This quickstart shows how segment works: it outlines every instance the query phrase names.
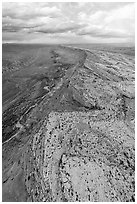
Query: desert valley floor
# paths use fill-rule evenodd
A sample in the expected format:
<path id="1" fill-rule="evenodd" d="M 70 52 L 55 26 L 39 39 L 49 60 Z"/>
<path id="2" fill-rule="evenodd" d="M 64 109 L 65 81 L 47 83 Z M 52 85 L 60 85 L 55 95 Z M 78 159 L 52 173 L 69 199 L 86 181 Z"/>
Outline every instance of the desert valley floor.
<path id="1" fill-rule="evenodd" d="M 38 202 L 42 201 L 71 202 L 75 201 L 84 202 L 84 201 L 101 202 L 106 201 L 135 202 L 135 130 L 134 126 L 135 120 L 135 60 L 133 48 L 102 47 L 90 46 L 91 47 L 56 45 L 31 45 L 3 44 L 3 50 L 2 101 L 3 105 L 2 124 L 2 141 L 3 195 L 3 201 L 21 201 Z"/>

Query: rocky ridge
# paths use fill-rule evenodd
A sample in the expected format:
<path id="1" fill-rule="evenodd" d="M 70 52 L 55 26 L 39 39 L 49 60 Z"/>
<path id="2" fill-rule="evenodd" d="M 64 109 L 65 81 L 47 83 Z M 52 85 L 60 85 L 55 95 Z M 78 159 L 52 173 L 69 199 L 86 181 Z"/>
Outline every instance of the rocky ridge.
<path id="1" fill-rule="evenodd" d="M 110 201 L 131 202 L 135 201 L 135 179 L 134 175 L 135 171 L 134 120 L 134 100 L 135 94 L 134 83 L 135 79 L 134 74 L 134 62 L 132 57 L 116 53 L 107 52 L 92 50 L 94 51 L 72 48 L 61 47 L 60 50 L 56 50 L 57 56 L 62 56 L 62 52 L 66 49 L 80 52 L 80 57 L 78 62 L 65 71 L 65 73 L 56 86 L 44 96 L 38 106 L 34 107 L 27 117 L 23 128 L 32 127 L 26 136 L 25 129 L 18 133 L 18 137 L 11 141 L 12 147 L 9 154 L 4 159 L 4 173 L 3 186 L 4 196 L 7 200 L 20 201 L 54 201 L 58 202 L 63 201 L 77 201 L 81 202 L 88 201 L 92 202 L 99 201 L 97 202 Z M 3 145 L 3 152 L 7 152 L 8 142 Z"/>

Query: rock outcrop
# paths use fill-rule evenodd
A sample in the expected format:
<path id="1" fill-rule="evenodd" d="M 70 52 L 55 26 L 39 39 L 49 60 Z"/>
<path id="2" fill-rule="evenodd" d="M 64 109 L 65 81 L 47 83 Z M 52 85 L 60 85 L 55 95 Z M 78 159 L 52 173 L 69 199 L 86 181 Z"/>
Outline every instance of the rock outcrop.
<path id="1" fill-rule="evenodd" d="M 24 123 L 24 127 L 33 127 L 28 132 L 22 131 L 10 143 L 10 153 L 5 156 L 9 144 L 5 143 L 3 147 L 3 169 L 4 174 L 3 179 L 4 200 L 23 201 L 33 201 L 38 202 L 40 201 L 73 202 L 77 201 L 82 202 L 88 201 L 93 202 L 113 202 L 117 201 L 122 202 L 135 202 L 135 147 L 134 116 L 135 110 L 134 103 L 135 94 L 134 83 L 135 79 L 134 72 L 134 57 L 122 54 L 108 52 L 95 50 L 91 51 L 73 48 L 68 48 L 62 47 L 58 50 L 55 50 L 57 59 L 59 61 L 65 52 L 69 53 L 71 49 L 74 52 L 80 52 L 77 62 L 66 70 L 54 88 L 49 91 L 43 98 L 39 104 L 27 115 L 27 119 Z"/>

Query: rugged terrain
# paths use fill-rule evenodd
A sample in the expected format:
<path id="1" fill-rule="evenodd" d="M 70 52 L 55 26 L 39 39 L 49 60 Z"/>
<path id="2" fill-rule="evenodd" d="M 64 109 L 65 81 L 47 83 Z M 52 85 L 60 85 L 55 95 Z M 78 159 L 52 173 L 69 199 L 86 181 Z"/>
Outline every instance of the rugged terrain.
<path id="1" fill-rule="evenodd" d="M 134 57 L 133 53 L 120 51 L 95 48 L 82 49 L 69 46 L 54 46 L 48 45 L 44 46 L 24 45 L 3 45 L 3 134 L 2 138 L 3 142 L 3 201 L 28 201 L 32 202 L 41 201 L 62 201 L 66 202 L 71 201 L 87 201 L 98 202 L 106 201 L 135 202 L 135 134 L 134 130 L 135 114 L 135 76 Z"/>

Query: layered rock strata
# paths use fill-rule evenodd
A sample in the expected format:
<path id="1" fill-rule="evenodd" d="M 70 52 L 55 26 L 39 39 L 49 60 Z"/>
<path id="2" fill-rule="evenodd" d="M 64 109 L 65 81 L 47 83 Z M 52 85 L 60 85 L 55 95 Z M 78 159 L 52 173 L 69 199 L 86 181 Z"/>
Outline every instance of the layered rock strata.
<path id="1" fill-rule="evenodd" d="M 26 121 L 28 124 L 41 110 L 40 122 L 33 130 L 22 146 L 17 148 L 21 155 L 15 159 L 8 172 L 9 177 L 13 176 L 13 181 L 7 181 L 10 183 L 5 185 L 17 186 L 20 178 L 22 179 L 22 186 L 24 194 L 22 200 L 33 201 L 38 201 L 73 202 L 77 201 L 82 202 L 88 201 L 93 202 L 112 202 L 116 201 L 123 202 L 135 202 L 135 167 L 134 114 L 135 113 L 134 104 L 135 91 L 134 86 L 134 58 L 122 54 L 99 51 L 86 51 L 82 50 L 87 59 L 79 62 L 66 71 L 64 75 L 58 84 L 43 100 L 36 109 L 33 110 Z M 21 189 L 12 194 L 18 202 Z"/>

